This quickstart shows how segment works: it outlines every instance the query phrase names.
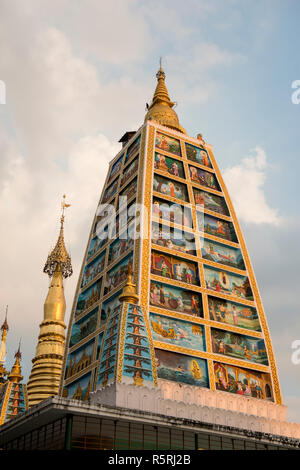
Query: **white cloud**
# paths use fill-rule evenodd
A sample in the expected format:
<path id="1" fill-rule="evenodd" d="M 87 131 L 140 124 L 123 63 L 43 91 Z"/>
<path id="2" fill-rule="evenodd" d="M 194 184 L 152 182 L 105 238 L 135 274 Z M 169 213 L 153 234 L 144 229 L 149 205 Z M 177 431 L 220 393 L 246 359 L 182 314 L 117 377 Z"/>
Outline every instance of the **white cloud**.
<path id="1" fill-rule="evenodd" d="M 266 154 L 263 149 L 259 147 L 255 147 L 252 151 L 254 154 L 243 159 L 239 165 L 226 169 L 223 173 L 225 182 L 228 187 L 238 217 L 246 223 L 279 225 L 281 219 L 280 218 L 277 210 L 269 206 L 264 193 L 264 185 L 266 178 L 266 171 L 268 167 Z"/>
<path id="2" fill-rule="evenodd" d="M 22 336 L 22 349 L 24 353 L 23 371 L 27 379 L 30 369 L 30 360 L 34 353 L 38 335 L 38 327 L 43 317 L 43 305 L 47 292 L 47 279 L 42 271 L 48 252 L 55 243 L 58 235 L 60 211 L 60 201 L 62 194 L 66 193 L 72 205 L 66 217 L 66 244 L 71 253 L 74 270 L 74 275 L 66 283 L 67 314 L 65 319 L 67 323 L 83 256 L 93 216 L 104 182 L 108 167 L 108 162 L 120 148 L 119 144 L 113 144 L 103 135 L 90 136 L 80 139 L 70 147 L 64 168 L 51 161 L 41 172 L 37 166 L 35 170 L 13 144 L 1 133 L 0 138 L 2 154 L 2 162 L 6 169 L 5 174 L 1 174 L 0 197 L 0 220 L 5 221 L 0 228 L 1 237 L 0 256 L 1 261 L 0 278 L 0 323 L 4 317 L 4 304 L 9 303 L 9 319 L 10 331 L 8 337 L 8 353 L 11 361 L 19 337 Z"/>

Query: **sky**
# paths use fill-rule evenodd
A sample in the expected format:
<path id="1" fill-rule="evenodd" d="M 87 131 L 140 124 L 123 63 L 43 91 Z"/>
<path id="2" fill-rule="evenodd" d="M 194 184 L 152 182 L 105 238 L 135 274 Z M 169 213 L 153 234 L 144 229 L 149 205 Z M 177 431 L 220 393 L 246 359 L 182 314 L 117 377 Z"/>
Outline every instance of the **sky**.
<path id="1" fill-rule="evenodd" d="M 200 133 L 211 146 L 223 174 L 239 218 L 257 279 L 273 342 L 284 402 L 288 407 L 288 420 L 300 423 L 300 365 L 292 362 L 292 342 L 300 339 L 298 292 L 300 254 L 298 241 L 300 225 L 298 197 L 300 105 L 292 102 L 293 82 L 300 79 L 299 60 L 300 3 L 296 0 L 150 0 L 25 0 L 0 0 L 0 83 L 5 84 L 5 100 L 0 98 L 0 321 L 5 317 L 5 306 L 9 305 L 8 321 L 10 328 L 7 339 L 7 367 L 11 366 L 21 336 L 23 372 L 26 382 L 30 372 L 48 288 L 48 279 L 42 271 L 49 251 L 58 237 L 61 199 L 64 193 L 72 205 L 67 214 L 65 227 L 66 243 L 72 257 L 74 275 L 64 283 L 67 305 L 66 320 L 68 324 L 75 289 L 93 217 L 106 175 L 108 163 L 120 149 L 119 138 L 128 130 L 137 130 L 144 120 L 146 102 L 150 102 L 156 85 L 155 76 L 161 55 L 170 97 L 178 103 L 176 108 L 181 124 L 192 137 Z"/>

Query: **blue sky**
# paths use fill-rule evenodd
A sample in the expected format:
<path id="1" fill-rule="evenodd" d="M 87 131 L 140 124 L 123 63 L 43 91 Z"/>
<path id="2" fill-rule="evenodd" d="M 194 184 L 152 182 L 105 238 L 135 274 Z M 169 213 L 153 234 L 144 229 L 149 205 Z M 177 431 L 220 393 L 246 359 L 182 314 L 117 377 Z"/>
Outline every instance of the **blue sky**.
<path id="1" fill-rule="evenodd" d="M 58 232 L 61 194 L 67 193 L 72 204 L 66 223 L 66 237 L 74 265 L 74 276 L 66 283 L 67 321 L 92 218 L 106 173 L 108 162 L 119 150 L 118 140 L 126 130 L 137 129 L 143 122 L 146 102 L 151 101 L 160 55 L 167 76 L 166 81 L 171 98 L 179 103 L 176 109 L 183 127 L 194 137 L 199 131 L 213 148 L 239 215 L 259 285 L 274 345 L 285 403 L 289 405 L 289 420 L 300 422 L 300 367 L 291 363 L 291 342 L 300 337 L 298 300 L 299 232 L 299 198 L 298 193 L 300 106 L 292 103 L 292 81 L 300 79 L 299 60 L 299 31 L 300 5 L 298 1 L 268 0 L 159 1 L 117 0 L 110 1 L 30 0 L 21 3 L 15 0 L 2 0 L 1 5 L 0 34 L 0 80 L 6 81 L 7 103 L 0 106 L 0 215 L 1 219 L 0 276 L 0 315 L 4 317 L 5 305 L 9 303 L 8 365 L 22 335 L 24 374 L 27 379 L 38 333 L 44 299 L 47 292 L 47 280 L 42 271 L 43 264 Z"/>

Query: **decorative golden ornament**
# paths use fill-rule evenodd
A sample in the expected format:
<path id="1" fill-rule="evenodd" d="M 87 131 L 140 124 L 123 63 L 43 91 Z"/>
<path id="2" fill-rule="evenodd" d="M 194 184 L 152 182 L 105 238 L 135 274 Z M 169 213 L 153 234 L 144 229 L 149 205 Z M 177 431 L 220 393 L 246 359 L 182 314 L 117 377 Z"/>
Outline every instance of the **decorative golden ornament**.
<path id="1" fill-rule="evenodd" d="M 133 283 L 132 276 L 132 267 L 131 262 L 128 267 L 128 276 L 127 281 L 124 287 L 120 296 L 119 297 L 120 302 L 138 303 L 139 298 L 136 291 L 136 284 Z"/>
<path id="2" fill-rule="evenodd" d="M 65 278 L 71 276 L 73 272 L 70 255 L 68 253 L 65 246 L 64 239 L 64 224 L 65 216 L 64 214 L 65 208 L 70 207 L 70 204 L 66 204 L 65 201 L 66 196 L 64 194 L 62 204 L 62 215 L 60 220 L 61 224 L 59 236 L 56 244 L 53 250 L 48 256 L 43 272 L 47 273 L 51 278 L 55 272 L 60 267 L 62 275 Z"/>

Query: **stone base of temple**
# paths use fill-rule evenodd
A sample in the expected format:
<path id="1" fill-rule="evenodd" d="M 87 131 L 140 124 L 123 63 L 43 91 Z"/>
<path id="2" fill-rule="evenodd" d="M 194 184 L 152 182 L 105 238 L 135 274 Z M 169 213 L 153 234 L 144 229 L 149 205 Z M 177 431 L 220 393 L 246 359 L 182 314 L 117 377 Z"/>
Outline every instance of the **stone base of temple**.
<path id="1" fill-rule="evenodd" d="M 288 422 L 286 420 L 286 407 L 263 400 L 234 395 L 227 392 L 213 391 L 194 386 L 178 384 L 167 380 L 159 380 L 159 387 L 151 389 L 147 387 L 115 383 L 90 394 L 90 401 L 92 405 L 100 405 L 124 408 L 184 419 L 193 420 L 259 432 L 268 433 L 300 439 L 300 424 Z"/>
<path id="2" fill-rule="evenodd" d="M 58 397 L 49 398 L 30 408 L 29 410 L 0 426 L 0 450 L 51 450 L 55 449 L 76 450 L 152 450 L 271 450 L 300 450 L 299 425 L 282 421 L 204 405 L 189 404 L 179 401 L 162 398 L 162 390 L 119 384 L 109 386 L 92 394 L 90 402 Z"/>

